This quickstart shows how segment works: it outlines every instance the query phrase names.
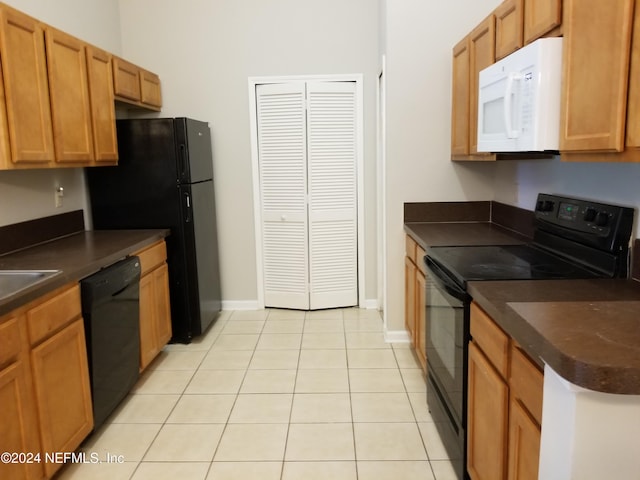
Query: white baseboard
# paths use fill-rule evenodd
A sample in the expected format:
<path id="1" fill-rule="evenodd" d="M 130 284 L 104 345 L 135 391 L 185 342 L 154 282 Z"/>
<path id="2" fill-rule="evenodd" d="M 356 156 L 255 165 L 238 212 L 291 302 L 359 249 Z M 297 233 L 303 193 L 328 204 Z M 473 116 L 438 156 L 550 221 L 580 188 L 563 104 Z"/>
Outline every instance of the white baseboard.
<path id="1" fill-rule="evenodd" d="M 258 304 L 258 300 L 222 300 L 222 310 L 255 310 L 262 309 Z M 378 303 L 377 299 L 368 299 L 364 301 L 364 306 L 360 308 L 369 309 L 378 309 Z"/>
<path id="2" fill-rule="evenodd" d="M 378 309 L 378 303 L 377 299 L 365 299 L 363 308 L 368 309 Z"/>
<path id="3" fill-rule="evenodd" d="M 261 309 L 258 304 L 257 300 L 222 300 L 222 310 L 256 310 Z"/>
<path id="4" fill-rule="evenodd" d="M 394 331 L 385 330 L 384 334 L 384 338 L 387 343 L 410 343 L 410 336 L 406 330 L 392 330 Z"/>

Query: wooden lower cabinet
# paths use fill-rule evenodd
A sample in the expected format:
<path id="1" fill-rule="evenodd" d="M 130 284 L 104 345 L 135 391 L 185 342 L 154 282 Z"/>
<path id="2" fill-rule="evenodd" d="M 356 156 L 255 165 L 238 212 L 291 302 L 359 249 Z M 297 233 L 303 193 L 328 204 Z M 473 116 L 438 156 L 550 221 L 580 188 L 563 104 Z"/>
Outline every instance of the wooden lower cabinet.
<path id="1" fill-rule="evenodd" d="M 37 407 L 39 413 L 42 445 L 43 452 L 73 452 L 93 429 L 93 422 L 90 383 L 89 379 L 83 319 L 80 318 L 32 350 L 31 356 Z M 56 463 L 45 462 L 45 471 L 49 477 L 62 466 Z"/>
<path id="2" fill-rule="evenodd" d="M 467 432 L 468 438 L 467 469 L 472 480 L 500 480 L 506 478 L 509 393 L 507 384 L 475 343 L 471 342 L 469 346 L 468 391 L 468 407 L 469 411 Z"/>
<path id="3" fill-rule="evenodd" d="M 63 464 L 45 461 L 46 453 L 74 452 L 93 429 L 92 402 L 83 318 L 81 312 L 79 285 L 75 283 L 61 288 L 14 311 L 0 319 L 0 427 L 0 451 L 21 454 L 40 455 L 40 462 L 9 464 L 0 463 L 0 478 L 14 480 L 51 478 Z"/>
<path id="4" fill-rule="evenodd" d="M 510 404 L 509 424 L 509 469 L 508 480 L 538 480 L 538 464 L 540 449 L 540 445 L 541 431 L 540 426 L 531 416 L 522 403 L 512 397 Z"/>
<path id="5" fill-rule="evenodd" d="M 531 361 L 512 339 L 494 323 L 491 318 L 473 302 L 471 308 L 471 332 L 472 340 L 469 344 L 468 385 L 467 469 L 471 480 L 537 480 L 538 468 L 542 414 L 543 374 L 539 367 Z"/>
<path id="6" fill-rule="evenodd" d="M 142 273 L 140 283 L 140 371 L 144 370 L 158 354 L 171 338 L 172 334 L 169 292 L 169 282 L 168 267 L 166 263 L 166 249 L 165 242 L 161 241 L 144 250 L 137 253 L 141 261 Z"/>
<path id="7" fill-rule="evenodd" d="M 0 412 L 0 452 L 31 453 L 36 453 L 41 451 L 40 443 L 38 419 L 33 390 L 33 385 L 28 356 L 28 344 L 24 327 L 24 316 L 10 316 L 0 320 L 0 404 L 3 408 Z M 24 462 L 16 463 L 8 463 L 0 462 L 0 479 L 31 480 L 44 478 L 43 464 L 38 462 L 28 463 Z"/>
<path id="8" fill-rule="evenodd" d="M 423 264 L 423 258 L 426 252 L 410 237 L 406 235 L 405 280 L 405 326 L 410 337 L 411 344 L 422 367 L 426 372 L 426 345 L 425 322 L 426 318 L 425 305 L 425 274 Z"/>

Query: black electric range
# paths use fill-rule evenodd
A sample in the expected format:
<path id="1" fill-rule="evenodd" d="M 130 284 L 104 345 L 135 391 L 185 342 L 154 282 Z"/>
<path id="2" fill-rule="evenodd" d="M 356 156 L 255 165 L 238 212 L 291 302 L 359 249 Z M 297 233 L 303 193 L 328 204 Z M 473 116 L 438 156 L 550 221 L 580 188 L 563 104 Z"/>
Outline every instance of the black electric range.
<path id="1" fill-rule="evenodd" d="M 466 470 L 467 384 L 470 296 L 467 292 L 467 281 L 602 278 L 627 277 L 630 261 L 629 246 L 635 209 L 555 195 L 539 194 L 534 211 L 534 238 L 529 244 L 489 246 L 440 246 L 427 248 L 425 260 L 427 271 L 425 299 L 426 306 L 427 400 L 429 408 L 459 478 L 468 478 Z"/>

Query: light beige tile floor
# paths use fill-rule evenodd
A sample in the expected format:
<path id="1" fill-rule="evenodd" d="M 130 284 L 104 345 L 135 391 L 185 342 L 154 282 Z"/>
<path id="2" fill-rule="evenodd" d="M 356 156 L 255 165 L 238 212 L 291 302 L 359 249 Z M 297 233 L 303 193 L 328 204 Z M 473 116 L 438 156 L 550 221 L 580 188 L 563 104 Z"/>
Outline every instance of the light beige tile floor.
<path id="1" fill-rule="evenodd" d="M 81 448 L 102 458 L 119 456 L 125 463 L 67 464 L 55 479 L 165 480 L 318 480 L 454 480 L 455 476 L 426 405 L 425 380 L 409 345 L 384 343 L 382 322 L 377 312 L 353 308 L 310 312 L 272 310 L 223 312 L 211 329 L 188 345 L 168 345 L 145 372 L 127 398 L 103 425 L 86 440 Z"/>

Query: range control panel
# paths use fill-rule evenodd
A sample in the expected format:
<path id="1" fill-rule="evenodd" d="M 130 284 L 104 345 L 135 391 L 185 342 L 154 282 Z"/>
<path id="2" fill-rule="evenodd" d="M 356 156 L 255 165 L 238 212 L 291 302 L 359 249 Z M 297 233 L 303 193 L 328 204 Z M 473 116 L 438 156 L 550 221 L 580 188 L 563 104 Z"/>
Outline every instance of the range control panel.
<path id="1" fill-rule="evenodd" d="M 632 208 L 600 203 L 588 200 L 565 197 L 540 193 L 537 200 L 534 213 L 537 226 L 544 229 L 558 227 L 566 234 L 566 230 L 575 232 L 578 241 L 582 238 L 596 237 L 608 244 L 607 239 L 612 241 L 620 235 L 626 235 L 630 234 L 633 224 L 634 209 Z"/>

